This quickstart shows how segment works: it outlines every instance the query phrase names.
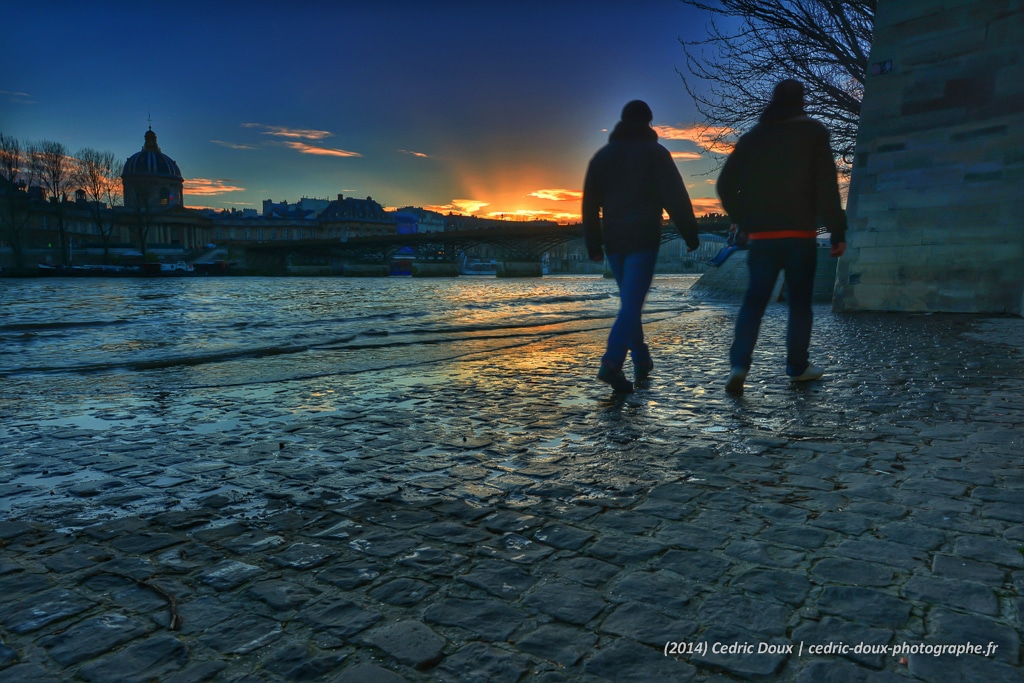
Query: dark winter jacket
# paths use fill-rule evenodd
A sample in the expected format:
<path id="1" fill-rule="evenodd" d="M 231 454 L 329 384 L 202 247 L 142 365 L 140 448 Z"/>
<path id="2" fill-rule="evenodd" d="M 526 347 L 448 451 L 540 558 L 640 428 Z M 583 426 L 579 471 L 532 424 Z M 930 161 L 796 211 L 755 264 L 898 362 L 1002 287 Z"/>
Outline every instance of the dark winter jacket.
<path id="1" fill-rule="evenodd" d="M 698 228 L 690 200 L 678 170 L 667 149 L 658 143 L 656 132 L 648 125 L 620 121 L 610 136 L 609 142 L 594 155 L 588 166 L 583 189 L 582 216 L 586 245 L 591 258 L 602 258 L 602 248 L 608 253 L 623 254 L 649 249 L 660 247 L 663 209 L 667 211 L 676 228 L 692 250 L 699 245 Z"/>
<path id="2" fill-rule="evenodd" d="M 806 116 L 801 108 L 776 108 L 769 106 L 756 126 L 741 137 L 725 164 L 717 181 L 717 189 L 725 211 L 741 231 L 750 234 L 783 230 L 816 231 L 821 224 L 830 230 L 832 244 L 844 242 L 847 224 L 839 193 L 836 168 L 830 148 L 828 131 L 822 124 Z"/>

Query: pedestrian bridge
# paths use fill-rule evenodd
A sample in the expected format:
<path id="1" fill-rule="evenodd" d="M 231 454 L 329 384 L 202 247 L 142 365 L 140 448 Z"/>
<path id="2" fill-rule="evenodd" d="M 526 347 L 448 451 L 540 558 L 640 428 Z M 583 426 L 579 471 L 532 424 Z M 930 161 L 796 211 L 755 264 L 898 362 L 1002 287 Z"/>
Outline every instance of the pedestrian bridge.
<path id="1" fill-rule="evenodd" d="M 495 247 L 500 251 L 499 274 L 520 276 L 541 275 L 541 258 L 556 247 L 584 238 L 582 223 L 558 226 L 510 223 L 499 227 L 439 232 L 350 237 L 338 239 L 322 239 L 225 243 L 235 254 L 241 254 L 247 270 L 293 272 L 298 268 L 319 267 L 330 272 L 376 274 L 382 268 L 386 269 L 391 260 L 401 253 L 406 254 L 424 271 L 418 274 L 457 275 L 460 255 L 472 247 L 485 246 Z M 662 243 L 675 239 L 679 234 L 669 222 L 662 229 Z M 728 229 L 728 223 L 701 226 L 705 229 Z"/>

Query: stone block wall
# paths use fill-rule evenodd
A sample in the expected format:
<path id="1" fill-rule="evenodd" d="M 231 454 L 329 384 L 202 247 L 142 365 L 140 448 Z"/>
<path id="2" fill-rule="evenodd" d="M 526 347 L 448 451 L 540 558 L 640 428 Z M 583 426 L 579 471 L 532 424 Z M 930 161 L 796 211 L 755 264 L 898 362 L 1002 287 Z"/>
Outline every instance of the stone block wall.
<path id="1" fill-rule="evenodd" d="M 1021 313 L 1024 306 L 1024 54 L 1024 1 L 1014 0 L 879 0 L 870 63 L 848 205 L 848 253 L 839 262 L 833 304 L 836 310 L 872 310 Z"/>

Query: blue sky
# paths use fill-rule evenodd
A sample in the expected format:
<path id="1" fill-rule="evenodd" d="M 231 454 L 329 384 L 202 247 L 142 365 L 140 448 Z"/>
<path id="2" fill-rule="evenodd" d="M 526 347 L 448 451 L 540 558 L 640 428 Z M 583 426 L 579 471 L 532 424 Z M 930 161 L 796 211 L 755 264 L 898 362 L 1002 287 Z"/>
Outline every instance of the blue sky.
<path id="1" fill-rule="evenodd" d="M 0 131 L 24 141 L 58 140 L 73 152 L 84 147 L 109 150 L 123 160 L 141 148 L 150 119 L 162 150 L 177 161 L 186 179 L 186 205 L 261 209 L 263 199 L 297 201 L 302 197 L 371 196 L 387 207 L 411 205 L 483 215 L 571 218 L 579 214 L 579 193 L 588 159 L 605 141 L 624 103 L 637 97 L 650 103 L 665 145 L 674 153 L 699 213 L 716 208 L 711 162 L 695 158 L 698 116 L 677 72 L 685 63 L 679 40 L 703 36 L 709 18 L 676 0 L 466 2 L 462 1 L 296 2 L 43 2 L 8 6 L 0 37 L 0 57 L 7 66 L 0 75 Z"/>

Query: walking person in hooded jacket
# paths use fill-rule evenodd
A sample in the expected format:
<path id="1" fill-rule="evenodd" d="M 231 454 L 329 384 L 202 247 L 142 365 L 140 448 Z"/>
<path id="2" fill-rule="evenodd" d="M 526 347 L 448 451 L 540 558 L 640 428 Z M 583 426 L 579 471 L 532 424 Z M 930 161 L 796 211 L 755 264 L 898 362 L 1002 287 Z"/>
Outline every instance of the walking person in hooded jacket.
<path id="1" fill-rule="evenodd" d="M 635 385 L 625 377 L 622 368 L 628 353 L 632 356 L 635 383 L 640 383 L 648 377 L 654 366 L 642 329 L 642 308 L 653 278 L 661 238 L 663 210 L 667 212 L 692 253 L 699 247 L 698 228 L 690 200 L 679 172 L 668 150 L 658 143 L 657 133 L 649 126 L 654 116 L 644 101 L 634 100 L 625 105 L 620 120 L 610 135 L 609 142 L 596 153 L 589 163 L 583 188 L 582 215 L 585 240 L 590 259 L 599 263 L 606 257 L 619 289 L 620 309 L 610 332 L 597 379 L 609 384 L 616 393 L 631 393 Z"/>
<path id="2" fill-rule="evenodd" d="M 846 217 L 841 205 L 836 169 L 826 127 L 807 116 L 804 110 L 804 88 L 801 82 L 788 78 L 775 86 L 772 99 L 755 127 L 741 137 L 724 165 L 716 185 L 725 211 L 748 238 L 748 286 L 736 321 L 734 339 L 730 351 L 731 372 L 724 388 L 732 395 L 742 395 L 763 316 L 780 271 L 784 271 L 789 305 L 786 372 L 794 382 L 817 380 L 824 371 L 808 361 L 812 324 L 812 303 L 817 254 L 817 227 L 822 224 L 831 230 L 831 256 L 837 258 L 845 252 Z"/>

